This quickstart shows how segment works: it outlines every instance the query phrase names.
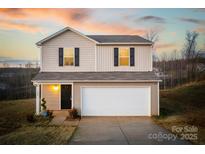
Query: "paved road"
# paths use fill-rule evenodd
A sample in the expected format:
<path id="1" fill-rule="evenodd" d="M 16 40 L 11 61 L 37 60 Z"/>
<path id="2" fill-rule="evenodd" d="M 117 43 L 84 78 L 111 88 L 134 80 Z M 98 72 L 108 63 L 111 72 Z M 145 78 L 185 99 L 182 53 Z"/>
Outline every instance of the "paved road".
<path id="1" fill-rule="evenodd" d="M 75 133 L 69 143 L 69 144 L 86 145 L 118 145 L 131 144 L 136 145 L 141 144 L 190 144 L 190 143 L 179 139 L 179 138 L 174 139 L 175 136 L 165 129 L 159 126 L 153 122 L 151 118 L 147 117 L 83 117 L 80 122 L 78 127 Z M 166 137 L 167 134 L 171 138 L 168 140 L 167 138 L 163 139 L 161 139 L 155 135 L 160 135 Z"/>

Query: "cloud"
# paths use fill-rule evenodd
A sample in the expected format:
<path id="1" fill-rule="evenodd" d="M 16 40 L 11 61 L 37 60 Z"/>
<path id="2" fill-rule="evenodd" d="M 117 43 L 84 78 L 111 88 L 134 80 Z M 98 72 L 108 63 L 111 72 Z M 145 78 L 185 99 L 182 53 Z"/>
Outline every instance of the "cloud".
<path id="1" fill-rule="evenodd" d="M 32 23 L 36 21 L 52 21 L 58 23 L 56 24 L 65 25 L 75 25 L 79 24 L 88 18 L 90 10 L 89 12 L 87 9 L 28 9 L 24 8 L 20 9 L 0 9 L 0 19 L 1 29 L 14 29 L 22 31 L 31 32 L 36 32 L 40 30 L 41 29 L 43 29 L 41 25 L 39 24 L 35 26 L 29 23 Z M 19 21 L 24 24 L 18 24 Z"/>
<path id="2" fill-rule="evenodd" d="M 205 8 L 194 8 L 194 11 L 197 12 L 205 12 Z"/>
<path id="3" fill-rule="evenodd" d="M 139 21 L 148 21 L 158 23 L 165 23 L 165 19 L 157 16 L 153 16 L 149 15 L 151 16 L 145 16 L 141 17 L 138 19 L 136 20 Z"/>
<path id="4" fill-rule="evenodd" d="M 81 20 L 86 19 L 86 16 L 87 18 L 90 11 L 91 13 L 91 10 L 85 9 L 43 9 L 37 8 L 33 9 L 21 8 L 14 9 L 12 8 L 10 9 L 0 9 L 0 15 L 7 17 L 5 18 L 16 19 L 49 19 L 47 20 L 57 19 L 61 21 L 65 22 L 69 20 L 75 21 L 76 20 Z"/>
<path id="5" fill-rule="evenodd" d="M 201 33 L 205 35 L 205 28 L 203 27 L 198 27 L 193 31 L 199 32 L 197 33 Z"/>
<path id="6" fill-rule="evenodd" d="M 113 23 L 109 23 L 93 22 L 87 22 L 83 23 L 84 24 L 78 26 L 77 28 L 81 28 L 79 29 L 87 31 L 94 33 L 109 34 L 128 34 L 132 35 L 136 34 L 138 35 L 142 35 L 146 33 L 146 29 L 138 28 L 132 28 L 128 26 L 120 24 Z"/>
<path id="7" fill-rule="evenodd" d="M 146 33 L 146 30 L 143 28 L 137 28 L 129 27 L 129 26 L 116 23 L 106 23 L 95 20 L 92 19 L 92 9 L 29 9 L 23 8 L 21 9 L 0 9 L 0 17 L 4 19 L 4 23 L 1 24 L 1 28 L 8 29 L 15 29 L 30 32 L 34 32 L 40 30 L 38 29 L 42 29 L 42 25 L 38 25 L 34 26 L 27 23 L 32 23 L 36 21 L 51 21 L 57 23 L 57 25 L 68 26 L 81 30 L 83 30 L 87 32 L 96 33 L 120 34 L 135 34 L 142 35 Z M 17 21 L 20 21 L 25 23 L 23 24 L 18 24 Z"/>
<path id="8" fill-rule="evenodd" d="M 176 32 L 170 32 L 171 36 L 175 37 L 177 34 Z"/>
<path id="9" fill-rule="evenodd" d="M 196 24 L 196 28 L 192 30 L 199 33 L 199 34 L 202 33 L 200 34 L 205 34 L 205 27 L 204 29 L 205 24 L 205 20 L 203 20 L 192 18 L 187 18 L 181 17 L 183 18 L 179 18 L 180 21 L 187 22 L 191 23 Z"/>
<path id="10" fill-rule="evenodd" d="M 77 24 L 86 20 L 90 18 L 91 10 L 87 9 L 29 9 L 25 10 L 29 16 L 27 17 L 33 17 L 35 19 L 52 20 L 59 23 L 59 22 L 61 23 L 68 24 L 66 23 L 73 24 Z"/>
<path id="11" fill-rule="evenodd" d="M 18 30 L 28 32 L 34 33 L 36 32 L 40 32 L 42 29 L 40 27 L 33 25 L 25 24 L 21 23 L 17 23 L 8 21 L 5 21 L 1 20 L 0 23 L 0 29 L 11 30 Z"/>
<path id="12" fill-rule="evenodd" d="M 205 24 L 205 20 L 203 20 L 192 18 L 180 17 L 182 18 L 178 18 L 180 21 L 192 23 L 197 24 Z"/>
<path id="13" fill-rule="evenodd" d="M 156 44 L 156 46 L 155 47 L 159 49 L 161 49 L 164 48 L 162 49 L 167 48 L 171 48 L 176 47 L 176 44 L 172 43 L 164 43 L 162 44 Z"/>
<path id="14" fill-rule="evenodd" d="M 24 18 L 26 14 L 21 10 L 23 9 L 17 8 L 11 8 L 13 9 L 7 8 L 1 8 L 0 11 L 0 15 L 5 17 L 8 18 L 19 19 Z"/>

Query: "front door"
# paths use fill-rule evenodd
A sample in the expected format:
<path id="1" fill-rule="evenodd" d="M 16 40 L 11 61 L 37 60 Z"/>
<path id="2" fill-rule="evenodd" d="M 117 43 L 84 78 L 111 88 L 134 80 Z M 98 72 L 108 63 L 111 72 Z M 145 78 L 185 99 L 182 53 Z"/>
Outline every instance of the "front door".
<path id="1" fill-rule="evenodd" d="M 71 85 L 61 85 L 61 109 L 71 109 L 72 98 L 71 89 Z"/>

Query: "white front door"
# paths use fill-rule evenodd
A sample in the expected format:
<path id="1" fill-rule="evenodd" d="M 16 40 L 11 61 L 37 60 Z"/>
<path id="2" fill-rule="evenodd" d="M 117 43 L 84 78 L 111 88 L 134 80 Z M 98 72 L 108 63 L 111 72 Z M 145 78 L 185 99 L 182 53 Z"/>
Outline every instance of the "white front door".
<path id="1" fill-rule="evenodd" d="M 82 96 L 82 116 L 150 116 L 150 96 L 151 94 L 150 87 L 84 87 L 81 94 Z"/>

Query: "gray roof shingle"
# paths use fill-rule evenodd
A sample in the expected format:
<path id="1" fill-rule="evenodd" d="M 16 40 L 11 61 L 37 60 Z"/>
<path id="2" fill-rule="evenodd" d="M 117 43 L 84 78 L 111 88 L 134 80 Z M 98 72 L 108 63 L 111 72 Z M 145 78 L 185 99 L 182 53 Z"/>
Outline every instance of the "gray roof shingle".
<path id="1" fill-rule="evenodd" d="M 88 37 L 100 43 L 149 43 L 151 44 L 152 42 L 141 37 L 137 35 L 85 35 Z"/>
<path id="2" fill-rule="evenodd" d="M 102 81 L 114 80 L 112 81 L 121 80 L 126 80 L 124 81 L 135 80 L 148 80 L 146 81 L 155 80 L 160 80 L 155 74 L 154 72 L 41 72 L 35 76 L 32 81 L 44 81 L 48 80 L 50 81 L 55 80 L 53 81 L 60 80 L 79 81 Z"/>
<path id="3" fill-rule="evenodd" d="M 36 45 L 40 46 L 44 43 L 58 36 L 67 31 L 72 31 L 89 39 L 93 41 L 95 41 L 95 43 L 101 44 L 101 43 L 105 44 L 106 43 L 119 43 L 117 44 L 124 43 L 128 43 L 141 44 L 139 43 L 151 45 L 154 43 L 141 37 L 137 35 L 85 35 L 77 31 L 70 27 L 65 27 L 65 28 L 45 38 L 37 42 Z"/>

